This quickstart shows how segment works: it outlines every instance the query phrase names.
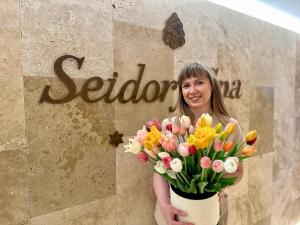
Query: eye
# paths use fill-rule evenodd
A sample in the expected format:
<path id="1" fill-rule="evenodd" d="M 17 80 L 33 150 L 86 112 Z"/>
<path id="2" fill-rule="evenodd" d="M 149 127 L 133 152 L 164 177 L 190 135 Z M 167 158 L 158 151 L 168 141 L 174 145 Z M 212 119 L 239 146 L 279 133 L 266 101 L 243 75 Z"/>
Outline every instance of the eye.
<path id="1" fill-rule="evenodd" d="M 203 84 L 203 81 L 197 81 L 196 84 L 199 85 Z"/>
<path id="2" fill-rule="evenodd" d="M 187 84 L 183 84 L 182 87 L 182 89 L 185 89 L 189 87 L 191 85 Z"/>

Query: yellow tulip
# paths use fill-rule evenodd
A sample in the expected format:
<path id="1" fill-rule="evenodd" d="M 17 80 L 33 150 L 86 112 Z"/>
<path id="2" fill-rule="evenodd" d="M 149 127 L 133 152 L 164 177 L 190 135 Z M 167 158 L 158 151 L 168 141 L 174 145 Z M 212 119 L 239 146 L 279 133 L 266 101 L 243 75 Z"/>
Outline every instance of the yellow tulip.
<path id="1" fill-rule="evenodd" d="M 196 126 L 199 127 L 211 127 L 212 123 L 212 117 L 207 113 L 203 114 L 202 114 L 198 121 Z"/>
<path id="2" fill-rule="evenodd" d="M 228 133 L 229 134 L 233 134 L 236 129 L 236 125 L 237 127 L 236 123 L 229 123 L 226 128 L 226 130 Z"/>
<path id="3" fill-rule="evenodd" d="M 154 126 L 153 125 L 150 129 L 150 133 L 149 131 L 146 136 L 143 144 L 146 149 L 151 150 L 154 148 L 152 147 L 158 146 L 160 142 L 159 142 L 162 136 L 161 132 Z"/>
<path id="4" fill-rule="evenodd" d="M 209 146 L 212 141 L 214 140 L 216 132 L 214 128 L 208 127 L 197 127 L 194 133 L 195 138 L 194 145 L 196 146 L 197 150 L 198 148 L 203 149 Z"/>
<path id="5" fill-rule="evenodd" d="M 257 131 L 255 130 L 253 130 L 249 132 L 248 133 L 246 136 L 246 143 L 250 145 L 252 145 L 256 142 L 257 136 Z"/>
<path id="6" fill-rule="evenodd" d="M 216 132 L 217 133 L 221 133 L 221 132 L 223 128 L 222 124 L 220 123 L 219 123 L 215 126 Z"/>
<path id="7" fill-rule="evenodd" d="M 229 134 L 225 131 L 222 131 L 219 135 L 219 139 L 223 141 L 227 138 Z"/>

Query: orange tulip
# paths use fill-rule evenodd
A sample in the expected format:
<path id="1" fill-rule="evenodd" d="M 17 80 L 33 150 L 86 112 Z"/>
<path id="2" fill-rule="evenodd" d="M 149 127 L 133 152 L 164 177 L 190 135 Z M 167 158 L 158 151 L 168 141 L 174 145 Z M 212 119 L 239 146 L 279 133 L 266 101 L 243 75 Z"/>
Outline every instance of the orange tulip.
<path id="1" fill-rule="evenodd" d="M 253 130 L 249 132 L 248 133 L 246 136 L 246 142 L 248 145 L 252 145 L 256 142 L 257 138 L 257 131 L 255 130 Z"/>
<path id="2" fill-rule="evenodd" d="M 232 142 L 228 142 L 224 144 L 223 148 L 225 152 L 230 152 L 233 148 L 234 147 L 234 143 Z"/>
<path id="3" fill-rule="evenodd" d="M 249 157 L 253 155 L 256 151 L 256 147 L 254 146 L 249 146 L 249 145 L 245 147 L 241 152 L 242 155 L 245 156 Z"/>

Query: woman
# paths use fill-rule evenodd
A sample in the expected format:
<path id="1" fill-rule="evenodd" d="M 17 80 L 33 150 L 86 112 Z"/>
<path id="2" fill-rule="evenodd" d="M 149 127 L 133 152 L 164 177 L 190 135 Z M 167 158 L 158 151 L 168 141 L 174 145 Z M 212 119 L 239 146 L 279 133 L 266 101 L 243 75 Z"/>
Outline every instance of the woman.
<path id="1" fill-rule="evenodd" d="M 209 113 L 213 118 L 214 125 L 220 121 L 224 126 L 232 119 L 227 110 L 222 97 L 219 85 L 216 78 L 215 72 L 209 67 L 203 64 L 193 63 L 183 68 L 179 76 L 178 82 L 179 88 L 179 116 L 184 115 L 189 116 L 194 126 L 195 126 L 199 117 L 204 113 Z M 187 213 L 170 205 L 170 201 L 169 184 L 159 175 L 155 173 L 153 177 L 154 190 L 157 198 L 157 203 L 155 213 L 155 218 L 158 224 L 159 225 L 193 225 L 190 223 L 176 221 L 176 215 L 184 216 Z M 223 224 L 227 224 L 227 201 L 226 196 L 223 192 L 219 194 L 221 205 L 221 215 L 219 225 Z M 243 171 L 242 163 L 241 162 L 238 171 L 229 176 L 238 176 L 237 183 L 241 179 Z M 240 127 L 238 125 L 234 137 L 234 141 L 240 140 L 242 136 Z"/>

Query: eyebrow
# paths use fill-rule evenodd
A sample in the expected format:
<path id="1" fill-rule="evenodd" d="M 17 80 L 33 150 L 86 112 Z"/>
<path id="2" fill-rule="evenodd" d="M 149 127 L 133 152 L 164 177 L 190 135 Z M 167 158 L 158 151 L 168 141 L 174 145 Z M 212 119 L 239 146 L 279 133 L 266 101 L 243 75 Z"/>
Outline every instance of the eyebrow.
<path id="1" fill-rule="evenodd" d="M 196 82 L 200 80 L 206 80 L 204 78 L 200 77 L 191 82 Z M 190 82 L 187 81 L 183 81 L 182 84 L 186 84 Z"/>

